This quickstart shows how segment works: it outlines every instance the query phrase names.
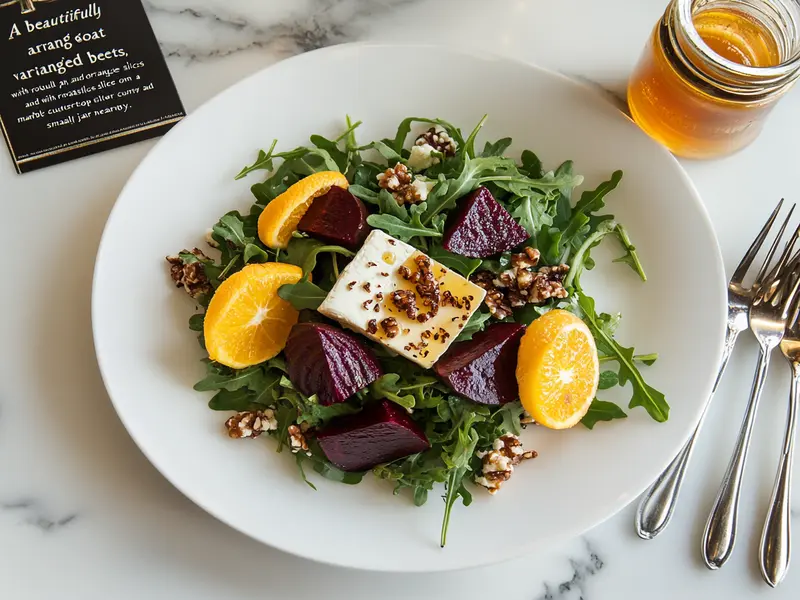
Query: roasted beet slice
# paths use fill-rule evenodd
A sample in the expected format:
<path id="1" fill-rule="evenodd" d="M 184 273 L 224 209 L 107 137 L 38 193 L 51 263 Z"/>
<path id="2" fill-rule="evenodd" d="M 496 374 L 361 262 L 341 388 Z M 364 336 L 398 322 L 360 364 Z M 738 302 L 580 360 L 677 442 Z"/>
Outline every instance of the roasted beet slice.
<path id="1" fill-rule="evenodd" d="M 486 187 L 480 187 L 459 201 L 458 210 L 449 217 L 443 240 L 443 247 L 453 253 L 468 257 L 485 257 L 508 250 L 527 240 L 529 236 L 526 230 L 515 221 L 511 214 L 498 203 Z"/>
<path id="2" fill-rule="evenodd" d="M 353 336 L 330 325 L 309 322 L 297 324 L 292 328 L 285 348 L 285 352 L 290 381 L 304 394 L 309 395 L 316 394 L 321 405 L 328 405 L 343 401 L 381 376 L 382 370 L 373 352 Z"/>
<path id="3" fill-rule="evenodd" d="M 317 433 L 317 439 L 328 460 L 345 471 L 363 471 L 382 463 L 388 462 L 429 449 L 430 444 L 420 426 L 407 414 L 405 410 L 389 400 L 383 400 L 367 406 L 361 413 L 337 418 Z"/>
<path id="4" fill-rule="evenodd" d="M 371 229 L 366 220 L 369 213 L 361 200 L 342 188 L 334 186 L 325 194 L 316 198 L 298 224 L 298 230 L 306 233 L 313 237 L 331 244 L 336 244 L 354 250 L 361 246 Z"/>
<path id="5" fill-rule="evenodd" d="M 454 343 L 436 364 L 434 368 L 437 374 L 457 393 L 477 403 L 495 405 L 510 402 L 518 398 L 518 386 L 515 373 L 520 342 L 525 329 L 524 325 L 512 323 L 499 323 L 488 327 L 485 331 L 475 334 L 472 340 Z"/>

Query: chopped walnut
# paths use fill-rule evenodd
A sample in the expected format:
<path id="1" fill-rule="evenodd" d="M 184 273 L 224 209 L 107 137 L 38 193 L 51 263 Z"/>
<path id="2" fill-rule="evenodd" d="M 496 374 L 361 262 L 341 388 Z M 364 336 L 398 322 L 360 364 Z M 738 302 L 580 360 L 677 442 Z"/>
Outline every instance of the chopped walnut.
<path id="1" fill-rule="evenodd" d="M 170 276 L 179 288 L 183 288 L 192 298 L 196 299 L 212 292 L 212 286 L 206 274 L 203 261 L 210 261 L 212 260 L 201 251 L 196 247 L 192 251 L 184 250 L 181 254 L 193 254 L 198 260 L 191 262 L 186 262 L 178 256 L 168 256 L 166 259 L 170 265 Z"/>
<path id="2" fill-rule="evenodd" d="M 527 247 L 523 253 L 513 254 L 511 258 L 511 268 L 495 276 L 490 271 L 479 271 L 470 279 L 488 292 L 485 301 L 493 317 L 503 319 L 513 314 L 511 308 L 518 308 L 530 303 L 540 304 L 551 298 L 564 299 L 569 295 L 562 282 L 570 266 L 565 264 L 554 266 L 543 266 L 534 271 L 540 257 L 539 250 Z"/>
<path id="3" fill-rule="evenodd" d="M 294 424 L 288 427 L 287 431 L 289 438 L 290 447 L 292 453 L 297 453 L 301 451 L 308 453 L 309 449 L 305 433 L 301 428 Z"/>
<path id="4" fill-rule="evenodd" d="M 542 302 L 552 297 L 561 299 L 566 298 L 568 294 L 562 283 L 565 275 L 569 271 L 569 266 L 565 264 L 549 267 L 541 267 L 534 275 L 531 292 L 529 298 L 529 302 L 536 303 Z"/>
<path id="5" fill-rule="evenodd" d="M 440 307 L 440 287 L 431 268 L 431 261 L 425 254 L 419 254 L 413 259 L 418 268 L 413 273 L 407 266 L 403 265 L 398 268 L 398 273 L 406 280 L 414 284 L 417 293 L 422 300 L 423 305 L 429 307 L 428 312 L 417 314 L 418 308 L 412 291 L 397 291 L 393 293 L 392 299 L 396 306 L 402 310 L 406 311 L 407 316 L 412 319 L 416 318 L 418 322 L 423 323 L 437 315 Z"/>
<path id="6" fill-rule="evenodd" d="M 274 410 L 268 408 L 261 411 L 250 411 L 240 412 L 228 419 L 225 424 L 229 436 L 234 439 L 255 438 L 265 432 L 276 430 L 278 425 L 275 415 Z"/>
<path id="7" fill-rule="evenodd" d="M 526 247 L 523 253 L 513 254 L 511 256 L 511 266 L 516 269 L 525 268 L 531 268 L 536 266 L 540 258 L 540 253 L 538 249 Z"/>
<path id="8" fill-rule="evenodd" d="M 382 188 L 391 192 L 396 201 L 400 204 L 410 203 L 412 204 L 421 202 L 426 200 L 429 192 L 435 183 L 412 175 L 407 166 L 401 163 L 397 163 L 394 167 L 390 167 L 383 173 L 377 175 L 378 184 Z"/>
<path id="9" fill-rule="evenodd" d="M 388 338 L 393 338 L 397 336 L 400 332 L 400 328 L 396 319 L 392 317 L 384 318 L 380 323 L 381 327 Z"/>
<path id="10" fill-rule="evenodd" d="M 377 323 L 376 319 L 372 319 L 368 321 L 367 326 L 367 331 L 368 333 L 373 335 L 377 333 L 378 329 L 377 328 Z"/>
<path id="11" fill-rule="evenodd" d="M 456 143 L 445 129 L 439 126 L 436 126 L 429 129 L 418 137 L 415 142 L 416 146 L 430 145 L 434 151 L 438 152 L 447 156 L 454 156 L 457 148 Z"/>
<path id="12" fill-rule="evenodd" d="M 518 437 L 510 433 L 497 438 L 494 442 L 491 450 L 475 453 L 482 461 L 482 469 L 480 474 L 476 474 L 475 482 L 484 487 L 493 495 L 500 489 L 503 483 L 509 479 L 514 471 L 514 467 L 524 460 L 535 458 L 538 454 L 534 451 L 525 451 Z"/>
<path id="13" fill-rule="evenodd" d="M 496 287 L 494 275 L 488 271 L 480 271 L 470 278 L 474 283 L 486 291 L 486 295 L 484 301 L 493 317 L 499 320 L 504 319 L 512 315 L 512 310 L 506 299 L 504 292 Z"/>
<path id="14" fill-rule="evenodd" d="M 405 312 L 409 319 L 416 319 L 418 312 L 418 308 L 416 304 L 416 296 L 411 290 L 395 290 L 390 296 L 392 303 L 401 311 Z"/>

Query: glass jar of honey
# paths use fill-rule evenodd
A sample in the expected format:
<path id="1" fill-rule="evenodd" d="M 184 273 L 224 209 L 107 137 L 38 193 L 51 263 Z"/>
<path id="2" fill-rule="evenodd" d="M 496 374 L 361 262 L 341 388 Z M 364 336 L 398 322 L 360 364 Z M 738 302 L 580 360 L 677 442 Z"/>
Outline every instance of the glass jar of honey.
<path id="1" fill-rule="evenodd" d="M 711 158 L 735 152 L 755 139 L 772 107 L 791 87 L 800 73 L 800 0 L 672 0 L 654 31 L 628 84 L 628 103 L 633 118 L 642 129 L 677 155 L 694 158 Z"/>

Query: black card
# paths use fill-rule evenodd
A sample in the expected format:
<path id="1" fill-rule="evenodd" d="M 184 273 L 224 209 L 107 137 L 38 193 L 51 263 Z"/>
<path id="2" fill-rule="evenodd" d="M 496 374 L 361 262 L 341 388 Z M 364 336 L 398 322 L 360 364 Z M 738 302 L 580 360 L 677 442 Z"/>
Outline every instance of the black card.
<path id="1" fill-rule="evenodd" d="M 140 0 L 0 0 L 0 124 L 18 173 L 22 173 L 164 134 L 186 114 Z"/>

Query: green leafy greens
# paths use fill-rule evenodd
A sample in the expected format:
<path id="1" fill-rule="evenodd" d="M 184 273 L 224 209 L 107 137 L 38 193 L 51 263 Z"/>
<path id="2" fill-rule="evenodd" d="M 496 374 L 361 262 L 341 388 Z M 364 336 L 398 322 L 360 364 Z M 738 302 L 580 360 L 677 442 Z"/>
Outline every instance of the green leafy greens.
<path id="1" fill-rule="evenodd" d="M 224 280 L 251 263 L 286 262 L 303 268 L 302 280 L 281 287 L 277 294 L 300 311 L 300 321 L 324 320 L 316 311 L 355 252 L 296 232 L 286 248 L 278 250 L 265 246 L 258 237 L 258 218 L 264 207 L 299 180 L 317 171 L 336 170 L 346 174 L 350 192 L 367 204 L 369 225 L 408 243 L 466 278 L 485 270 L 497 277 L 511 267 L 511 251 L 484 259 L 470 258 L 447 251 L 442 244 L 448 214 L 466 194 L 484 185 L 531 236 L 515 253 L 528 246 L 538 249 L 544 265 L 568 264 L 570 270 L 563 282 L 569 297 L 515 308 L 505 320 L 528 324 L 554 308 L 569 310 L 584 319 L 596 341 L 602 369 L 598 391 L 630 385 L 629 409 L 642 406 L 653 419 L 663 423 L 670 414 L 664 395 L 645 382 L 639 367 L 655 362 L 657 354 L 637 354 L 614 339 L 620 315 L 596 312 L 595 301 L 582 290 L 581 276 L 595 266 L 591 251 L 607 236 L 617 239 L 624 253 L 613 262 L 627 264 L 644 282 L 647 278 L 628 231 L 610 214 L 602 214 L 608 194 L 621 184 L 623 174 L 620 170 L 572 203 L 573 192 L 583 181 L 570 160 L 548 171 L 534 151 L 523 150 L 518 161 L 504 155 L 512 145 L 511 137 L 476 145 L 486 116 L 467 135 L 448 121 L 411 116 L 401 122 L 394 136 L 359 146 L 355 136 L 361 122 L 347 117 L 344 133 L 332 139 L 312 134 L 308 145 L 277 153 L 277 140 L 238 173 L 236 180 L 265 172 L 265 178 L 250 187 L 256 201 L 248 213 L 227 212 L 211 229 L 209 242 L 219 251 L 218 260 L 187 250 L 178 255 L 184 264 L 200 263 L 212 291 L 196 298 L 203 309 Z M 500 435 L 521 433 L 524 410 L 518 401 L 499 406 L 479 405 L 455 394 L 444 382 L 427 371 L 371 341 L 363 340 L 376 354 L 385 374 L 344 402 L 327 406 L 295 389 L 281 354 L 259 365 L 236 370 L 206 359 L 206 376 L 195 385 L 195 390 L 213 393 L 208 406 L 215 411 L 272 411 L 277 427 L 268 433 L 277 439 L 279 453 L 287 446 L 290 426 L 306 429 L 308 451 L 295 453 L 301 479 L 316 489 L 306 475 L 312 471 L 329 480 L 349 484 L 359 483 L 366 473 L 345 472 L 329 462 L 312 433 L 330 422 L 359 412 L 368 404 L 387 399 L 409 411 L 431 442 L 428 450 L 373 467 L 373 475 L 393 483 L 396 494 L 406 489 L 416 505 L 423 505 L 437 486 L 444 485 L 444 515 L 439 543 L 444 547 L 452 512 L 459 499 L 466 506 L 473 500 L 467 484 L 481 472 L 482 463 L 476 452 L 489 450 Z M 414 128 L 442 127 L 455 143 L 455 154 L 434 153 L 435 163 L 421 173 L 431 188 L 424 202 L 403 205 L 378 184 L 378 174 L 409 159 L 408 139 Z M 595 399 L 581 422 L 587 427 L 628 417 L 621 407 L 607 400 Z M 463 326 L 456 341 L 470 340 L 490 325 L 493 317 L 484 305 Z M 189 325 L 203 343 L 204 313 L 192 315 Z"/>

